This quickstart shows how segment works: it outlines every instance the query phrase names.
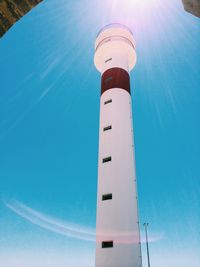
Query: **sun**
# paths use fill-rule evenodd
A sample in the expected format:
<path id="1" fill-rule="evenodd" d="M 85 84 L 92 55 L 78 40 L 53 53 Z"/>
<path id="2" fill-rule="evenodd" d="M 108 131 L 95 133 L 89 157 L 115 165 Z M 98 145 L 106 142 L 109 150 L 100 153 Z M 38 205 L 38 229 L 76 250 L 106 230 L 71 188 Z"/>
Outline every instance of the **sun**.
<path id="1" fill-rule="evenodd" d="M 110 0 L 106 0 L 105 7 L 106 8 L 110 9 L 110 13 L 111 19 L 120 20 L 121 17 L 124 20 L 134 20 L 132 19 L 137 20 L 139 16 L 140 17 L 144 17 L 150 13 L 155 9 L 156 3 L 160 1 L 161 0 Z"/>
<path id="2" fill-rule="evenodd" d="M 123 9 L 135 8 L 135 9 L 143 7 L 149 5 L 154 1 L 152 0 L 113 0 L 111 1 L 113 6 L 117 7 L 118 6 L 123 7 Z"/>

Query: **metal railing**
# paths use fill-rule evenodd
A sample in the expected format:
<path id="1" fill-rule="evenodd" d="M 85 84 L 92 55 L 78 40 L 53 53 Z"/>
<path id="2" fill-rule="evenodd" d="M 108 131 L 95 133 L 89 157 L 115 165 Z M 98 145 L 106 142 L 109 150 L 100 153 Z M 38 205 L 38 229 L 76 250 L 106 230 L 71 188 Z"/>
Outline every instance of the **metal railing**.
<path id="1" fill-rule="evenodd" d="M 99 47 L 100 47 L 105 43 L 109 42 L 110 41 L 123 41 L 127 43 L 133 47 L 134 50 L 135 48 L 135 47 L 133 43 L 127 38 L 119 35 L 120 36 L 116 35 L 114 36 L 112 36 L 104 38 L 97 46 L 95 51 L 97 51 Z"/>
<path id="2" fill-rule="evenodd" d="M 122 28 L 127 30 L 133 35 L 132 31 L 126 26 L 122 24 L 118 23 L 112 23 L 110 24 L 109 24 L 105 26 L 98 32 L 97 37 L 101 34 L 101 32 L 105 31 L 106 29 L 113 28 Z"/>

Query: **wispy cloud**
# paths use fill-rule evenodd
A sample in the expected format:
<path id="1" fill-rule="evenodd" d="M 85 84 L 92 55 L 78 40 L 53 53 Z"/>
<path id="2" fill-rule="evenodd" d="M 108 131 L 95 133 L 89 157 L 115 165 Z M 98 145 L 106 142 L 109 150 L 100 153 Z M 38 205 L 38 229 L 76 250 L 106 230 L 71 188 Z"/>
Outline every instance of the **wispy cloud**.
<path id="1" fill-rule="evenodd" d="M 32 223 L 43 228 L 60 234 L 78 239 L 90 241 L 95 241 L 95 230 L 91 229 L 70 223 L 64 222 L 55 218 L 53 218 L 35 210 L 29 207 L 18 201 L 14 200 L 9 200 L 11 201 L 4 201 L 5 205 L 11 210 L 15 213 Z"/>
<path id="2" fill-rule="evenodd" d="M 40 227 L 62 235 L 82 240 L 94 242 L 96 241 L 96 234 L 95 229 L 90 228 L 72 223 L 60 220 L 56 218 L 51 217 L 43 213 L 39 212 L 16 200 L 11 200 L 7 201 L 4 201 L 5 206 L 18 215 L 30 222 Z M 115 235 L 116 237 L 116 242 L 123 243 L 138 242 L 137 238 L 134 237 L 134 234 L 127 233 L 97 233 L 97 241 L 102 239 L 104 236 Z M 149 242 L 155 242 L 160 240 L 163 238 L 163 234 L 159 233 L 155 233 L 152 235 L 150 235 Z M 142 242 L 146 242 L 145 241 L 142 237 Z"/>

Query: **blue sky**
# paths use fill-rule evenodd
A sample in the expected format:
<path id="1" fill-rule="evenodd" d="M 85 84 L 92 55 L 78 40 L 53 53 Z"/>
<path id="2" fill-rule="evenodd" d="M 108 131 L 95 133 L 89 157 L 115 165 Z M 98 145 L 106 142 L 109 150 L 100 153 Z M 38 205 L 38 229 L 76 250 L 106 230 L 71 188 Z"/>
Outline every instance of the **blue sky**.
<path id="1" fill-rule="evenodd" d="M 142 0 L 82 1 L 46 0 L 16 24 L 0 41 L 0 73 L 1 77 L 0 98 L 0 265 L 7 267 L 63 267 L 94 267 L 95 245 L 93 238 L 95 229 L 97 172 L 100 77 L 93 64 L 94 44 L 97 32 L 108 23 L 117 22 L 124 23 L 132 29 L 137 45 L 137 64 L 131 76 L 134 123 L 134 132 L 139 202 L 139 209 L 142 239 L 144 239 L 143 222 L 149 221 L 150 248 L 152 267 L 200 267 L 200 139 L 200 126 L 199 122 L 200 106 L 200 20 L 183 11 L 181 1 Z M 145 247 L 143 243 L 143 263 L 146 267 Z"/>

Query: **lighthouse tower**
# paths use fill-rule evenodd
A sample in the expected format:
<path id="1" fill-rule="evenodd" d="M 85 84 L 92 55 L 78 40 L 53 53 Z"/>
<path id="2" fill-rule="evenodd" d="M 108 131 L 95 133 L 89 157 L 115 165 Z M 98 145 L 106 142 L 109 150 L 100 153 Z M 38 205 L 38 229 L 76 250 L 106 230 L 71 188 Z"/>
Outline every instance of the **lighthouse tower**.
<path id="1" fill-rule="evenodd" d="M 100 112 L 99 145 L 98 177 L 97 216 L 96 231 L 96 267 L 142 267 L 138 214 L 135 166 L 132 117 L 132 109 L 129 72 L 135 67 L 136 60 L 135 43 L 131 31 L 126 27 L 120 24 L 112 24 L 103 28 L 98 35 L 95 44 L 95 51 L 94 62 L 97 69 L 101 74 L 101 89 Z"/>

